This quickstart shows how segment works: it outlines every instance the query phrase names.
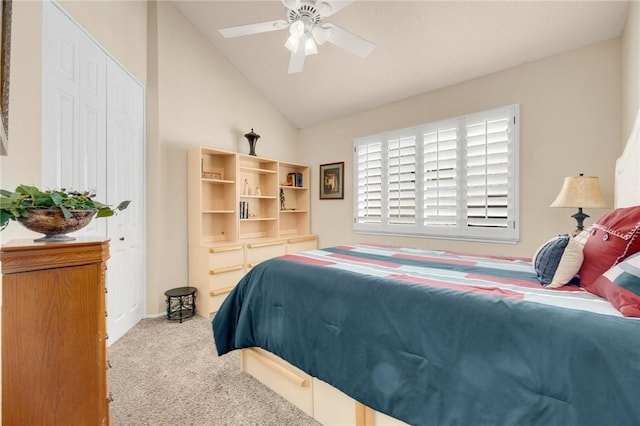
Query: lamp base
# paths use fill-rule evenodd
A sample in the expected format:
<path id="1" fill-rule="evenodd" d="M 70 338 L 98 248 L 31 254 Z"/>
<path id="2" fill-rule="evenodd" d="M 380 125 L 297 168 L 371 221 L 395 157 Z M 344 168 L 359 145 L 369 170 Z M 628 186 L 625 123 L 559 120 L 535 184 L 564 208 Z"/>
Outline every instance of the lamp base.
<path id="1" fill-rule="evenodd" d="M 576 219 L 577 223 L 577 227 L 572 236 L 574 236 L 581 232 L 584 228 L 584 220 L 590 216 L 584 213 L 583 214 L 582 208 L 578 208 L 578 212 L 571 216 L 572 217 Z"/>

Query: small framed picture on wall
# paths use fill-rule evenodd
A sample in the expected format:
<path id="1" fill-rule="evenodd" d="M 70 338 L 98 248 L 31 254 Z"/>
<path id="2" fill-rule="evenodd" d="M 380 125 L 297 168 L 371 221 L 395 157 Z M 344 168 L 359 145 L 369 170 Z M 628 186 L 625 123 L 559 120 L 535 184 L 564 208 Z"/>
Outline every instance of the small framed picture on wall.
<path id="1" fill-rule="evenodd" d="M 344 162 L 339 162 L 337 163 L 333 163 L 320 165 L 320 199 L 344 199 Z"/>

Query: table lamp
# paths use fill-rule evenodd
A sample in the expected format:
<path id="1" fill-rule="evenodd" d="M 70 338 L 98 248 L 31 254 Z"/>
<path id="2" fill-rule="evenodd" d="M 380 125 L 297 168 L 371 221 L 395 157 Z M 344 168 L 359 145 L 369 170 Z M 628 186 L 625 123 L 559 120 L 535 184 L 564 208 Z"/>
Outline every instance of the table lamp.
<path id="1" fill-rule="evenodd" d="M 584 176 L 582 173 L 578 176 L 565 177 L 563 185 L 559 194 L 550 206 L 551 207 L 578 208 L 578 212 L 573 215 L 577 222 L 577 228 L 573 234 L 574 236 L 584 229 L 584 220 L 589 217 L 587 214 L 583 213 L 583 208 L 607 208 L 608 205 L 601 192 L 598 177 L 594 176 Z"/>

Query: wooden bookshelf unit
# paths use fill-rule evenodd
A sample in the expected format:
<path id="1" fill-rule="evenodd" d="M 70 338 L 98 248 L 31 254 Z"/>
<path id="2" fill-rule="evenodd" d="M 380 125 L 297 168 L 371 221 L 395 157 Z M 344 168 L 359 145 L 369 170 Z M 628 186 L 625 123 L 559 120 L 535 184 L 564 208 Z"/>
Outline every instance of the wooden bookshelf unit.
<path id="1" fill-rule="evenodd" d="M 317 248 L 317 237 L 310 232 L 310 175 L 308 166 L 220 150 L 209 147 L 195 147 L 190 150 L 188 156 L 188 198 L 189 256 L 189 285 L 198 288 L 197 314 L 208 316 L 216 312 L 228 294 L 247 271 L 261 261 L 284 254 Z"/>

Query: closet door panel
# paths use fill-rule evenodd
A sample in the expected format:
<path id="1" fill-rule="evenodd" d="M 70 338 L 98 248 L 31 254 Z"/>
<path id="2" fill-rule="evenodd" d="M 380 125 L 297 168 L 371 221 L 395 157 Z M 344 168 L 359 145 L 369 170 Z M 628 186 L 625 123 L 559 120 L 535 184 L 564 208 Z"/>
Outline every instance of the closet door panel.
<path id="1" fill-rule="evenodd" d="M 73 170 L 73 187 L 78 189 L 95 190 L 97 200 L 104 201 L 107 197 L 106 150 L 106 135 L 104 130 L 106 126 L 106 54 L 85 35 L 81 40 L 80 69 L 80 97 L 78 126 L 79 130 L 79 140 L 76 151 L 78 155 L 74 161 Z M 80 232 L 85 235 L 97 235 L 106 236 L 107 221 L 100 220 L 92 222 Z"/>
<path id="2" fill-rule="evenodd" d="M 78 29 L 67 25 L 67 18 L 56 12 L 55 8 L 49 3 L 43 3 L 43 101 L 42 105 L 43 129 L 42 158 L 43 186 L 51 188 L 60 187 L 64 181 L 69 182 L 71 175 L 70 168 L 73 156 L 73 147 L 76 143 L 78 135 L 78 107 L 80 95 L 79 78 L 80 33 Z M 65 159 L 69 159 L 65 167 L 62 166 Z"/>
<path id="3" fill-rule="evenodd" d="M 109 219 L 108 235 L 111 239 L 111 258 L 110 263 L 116 271 L 113 277 L 108 275 L 110 316 L 108 317 L 110 338 L 117 339 L 139 321 L 144 315 L 144 269 L 143 249 L 144 211 L 144 90 L 117 64 L 108 58 L 107 65 L 107 144 L 107 173 L 109 177 L 107 199 L 110 204 L 115 204 L 123 200 L 133 200 L 125 212 Z"/>
<path id="4" fill-rule="evenodd" d="M 59 188 L 96 191 L 98 200 L 106 200 L 106 136 L 104 131 L 106 124 L 106 54 L 87 36 L 51 3 L 43 2 L 43 134 L 42 151 L 43 187 L 50 189 Z M 80 235 L 106 235 L 106 222 L 93 220 L 87 227 L 76 234 Z"/>

